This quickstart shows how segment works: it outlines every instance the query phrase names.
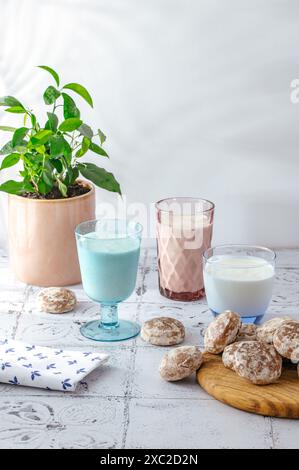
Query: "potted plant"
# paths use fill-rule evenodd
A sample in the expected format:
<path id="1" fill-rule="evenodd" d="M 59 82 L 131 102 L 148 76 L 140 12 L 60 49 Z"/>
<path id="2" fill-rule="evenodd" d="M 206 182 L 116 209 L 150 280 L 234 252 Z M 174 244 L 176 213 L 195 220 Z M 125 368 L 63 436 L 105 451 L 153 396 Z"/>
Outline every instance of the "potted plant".
<path id="1" fill-rule="evenodd" d="M 89 151 L 94 152 L 98 158 L 108 158 L 107 152 L 103 148 L 106 137 L 99 128 L 96 133 L 81 118 L 79 109 L 69 92 L 73 92 L 79 95 L 93 108 L 93 102 L 88 90 L 78 83 L 69 83 L 61 87 L 58 74 L 49 66 L 38 66 L 51 74 L 56 86 L 49 85 L 43 95 L 44 102 L 49 108 L 46 121 L 42 126 L 33 112 L 12 96 L 0 97 L 0 105 L 6 108 L 6 112 L 22 115 L 23 123 L 21 127 L 0 126 L 0 130 L 11 133 L 11 139 L 1 148 L 0 153 L 3 157 L 0 170 L 4 171 L 8 168 L 21 162 L 20 180 L 7 180 L 0 185 L 0 191 L 8 192 L 9 209 L 8 213 L 10 256 L 13 268 L 18 279 L 27 283 L 43 286 L 62 286 L 80 282 L 80 273 L 75 242 L 74 231 L 76 225 L 83 221 L 95 218 L 95 191 L 92 183 L 101 188 L 121 194 L 119 184 L 112 174 L 92 163 L 82 161 L 82 157 Z"/>

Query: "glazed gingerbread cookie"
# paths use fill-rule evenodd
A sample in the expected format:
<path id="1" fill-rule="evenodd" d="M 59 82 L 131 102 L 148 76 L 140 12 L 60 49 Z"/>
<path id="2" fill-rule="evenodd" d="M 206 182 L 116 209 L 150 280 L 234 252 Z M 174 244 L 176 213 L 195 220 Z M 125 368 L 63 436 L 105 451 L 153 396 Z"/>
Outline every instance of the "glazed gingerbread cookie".
<path id="1" fill-rule="evenodd" d="M 241 321 L 240 317 L 237 313 L 230 311 L 226 311 L 221 314 L 213 321 L 209 325 L 205 333 L 204 340 L 205 350 L 210 353 L 217 354 L 221 353 L 227 345 L 234 342 L 241 326 Z"/>
<path id="2" fill-rule="evenodd" d="M 174 318 L 168 317 L 157 317 L 152 319 L 145 322 L 142 327 L 141 332 L 141 338 L 145 341 L 154 345 L 165 346 L 175 345 L 180 343 L 184 340 L 185 336 L 185 329 L 183 324 L 179 321 Z"/>
<path id="3" fill-rule="evenodd" d="M 286 321 L 275 331 L 273 338 L 273 344 L 276 350 L 279 354 L 285 358 L 289 359 L 295 363 L 299 362 L 299 322 L 294 320 Z"/>
<path id="4" fill-rule="evenodd" d="M 258 327 L 256 334 L 257 334 L 257 339 L 268 344 L 272 344 L 273 342 L 273 338 L 274 334 L 276 331 L 285 321 L 290 320 L 290 317 L 284 316 L 286 317 L 279 317 L 273 318 L 267 321 L 262 325 Z"/>
<path id="5" fill-rule="evenodd" d="M 241 327 L 238 334 L 236 338 L 236 341 L 252 341 L 257 340 L 257 326 L 254 324 L 250 324 L 242 323 Z"/>
<path id="6" fill-rule="evenodd" d="M 177 381 L 187 377 L 199 369 L 203 361 L 203 357 L 201 351 L 197 347 L 193 346 L 182 346 L 177 348 L 173 349 L 165 354 L 160 365 L 159 371 L 162 378 L 167 381 Z"/>
<path id="7" fill-rule="evenodd" d="M 239 342 L 235 342 L 225 347 L 225 348 L 222 355 L 222 360 L 225 367 L 230 369 L 234 370 L 234 356 L 236 351 L 239 347 L 240 343 Z"/>
<path id="8" fill-rule="evenodd" d="M 282 360 L 280 356 L 272 345 L 256 341 L 244 341 L 233 344 L 234 348 L 225 351 L 223 361 L 225 365 L 235 371 L 240 376 L 257 385 L 264 385 L 276 382 L 281 375 L 282 364 Z"/>
<path id="9" fill-rule="evenodd" d="M 76 298 L 75 294 L 71 290 L 61 287 L 49 287 L 41 290 L 37 297 L 37 305 L 40 311 L 44 311 L 50 313 L 54 313 L 59 314 L 68 312 L 74 309 L 76 302 Z"/>

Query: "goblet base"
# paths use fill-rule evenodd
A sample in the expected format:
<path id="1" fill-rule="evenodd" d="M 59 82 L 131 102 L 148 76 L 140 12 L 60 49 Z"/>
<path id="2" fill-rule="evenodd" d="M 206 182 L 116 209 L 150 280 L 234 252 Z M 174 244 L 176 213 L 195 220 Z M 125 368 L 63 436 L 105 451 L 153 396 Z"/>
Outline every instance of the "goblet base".
<path id="1" fill-rule="evenodd" d="M 119 320 L 117 324 L 109 327 L 105 326 L 99 320 L 95 320 L 87 323 L 83 325 L 80 329 L 81 334 L 85 337 L 94 341 L 109 342 L 124 341 L 136 337 L 140 332 L 140 325 L 136 323 L 125 320 Z"/>

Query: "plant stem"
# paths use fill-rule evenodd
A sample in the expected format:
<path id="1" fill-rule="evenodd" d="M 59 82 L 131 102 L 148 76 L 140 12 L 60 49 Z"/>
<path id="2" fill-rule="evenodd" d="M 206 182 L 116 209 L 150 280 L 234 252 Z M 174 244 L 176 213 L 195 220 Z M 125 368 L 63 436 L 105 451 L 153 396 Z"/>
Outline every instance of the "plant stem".
<path id="1" fill-rule="evenodd" d="M 72 151 L 74 151 L 79 147 L 81 146 L 81 142 L 80 142 L 76 145 L 74 145 L 76 146 L 72 148 Z"/>
<path id="2" fill-rule="evenodd" d="M 39 193 L 38 187 L 34 180 L 34 178 L 32 176 L 31 171 L 30 174 L 31 180 L 30 180 L 33 185 L 35 189 L 36 193 Z"/>

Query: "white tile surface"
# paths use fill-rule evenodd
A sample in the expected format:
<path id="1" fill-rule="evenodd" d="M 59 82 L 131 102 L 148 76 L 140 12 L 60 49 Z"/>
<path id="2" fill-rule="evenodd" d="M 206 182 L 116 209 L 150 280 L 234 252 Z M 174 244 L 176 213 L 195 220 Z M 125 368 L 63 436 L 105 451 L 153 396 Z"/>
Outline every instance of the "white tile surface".
<path id="1" fill-rule="evenodd" d="M 238 448 L 279 447 L 290 448 L 299 446 L 299 421 L 267 418 L 239 411 L 216 401 L 199 388 L 193 376 L 179 383 L 169 383 L 162 381 L 158 373 L 158 367 L 162 357 L 169 348 L 155 347 L 144 342 L 139 338 L 126 342 L 110 344 L 100 344 L 84 339 L 79 332 L 80 325 L 86 321 L 98 317 L 98 307 L 87 299 L 80 285 L 74 287 L 79 301 L 76 311 L 58 316 L 37 311 L 35 300 L 39 289 L 17 283 L 7 267 L 7 258 L 0 258 L 0 272 L 5 273 L 0 279 L 0 335 L 11 337 L 43 345 L 106 351 L 110 353 L 109 363 L 89 376 L 72 395 L 58 392 L 50 392 L 38 389 L 17 387 L 0 384 L 0 448 L 50 448 L 69 447 L 108 448 L 112 447 L 171 448 L 185 447 L 190 448 Z M 186 328 L 186 344 L 202 345 L 204 330 L 212 317 L 208 310 L 205 299 L 194 303 L 171 302 L 161 296 L 156 289 L 157 281 L 155 250 L 148 250 L 148 257 L 142 255 L 135 295 L 119 307 L 121 316 L 142 322 L 155 316 L 172 316 L 183 321 Z M 299 250 L 283 250 L 278 253 L 279 262 L 282 267 L 278 269 L 274 297 L 266 318 L 283 313 L 299 317 Z"/>
<path id="2" fill-rule="evenodd" d="M 129 407 L 132 412 L 127 435 L 127 446 L 135 448 L 144 447 L 145 443 L 144 436 L 146 436 L 146 446 L 152 448 L 267 448 L 272 446 L 271 430 L 269 423 L 265 418 L 260 417 L 233 409 L 213 400 L 163 399 L 133 399 Z"/>
<path id="3" fill-rule="evenodd" d="M 0 435 L 0 448 L 90 448 L 110 448 L 120 446 L 122 437 L 123 415 L 124 402 L 120 399 L 109 399 L 91 398 L 85 401 L 72 397 L 64 396 L 60 398 L 50 396 L 41 398 L 23 398 L 8 399 L 1 397 L 0 402 L 0 420 L 1 424 Z"/>
<path id="4" fill-rule="evenodd" d="M 280 419 L 282 420 L 273 420 L 272 424 L 273 428 L 273 432 L 274 448 L 283 449 L 288 449 L 292 448 L 297 449 L 299 448 L 299 425 L 298 420 Z"/>

